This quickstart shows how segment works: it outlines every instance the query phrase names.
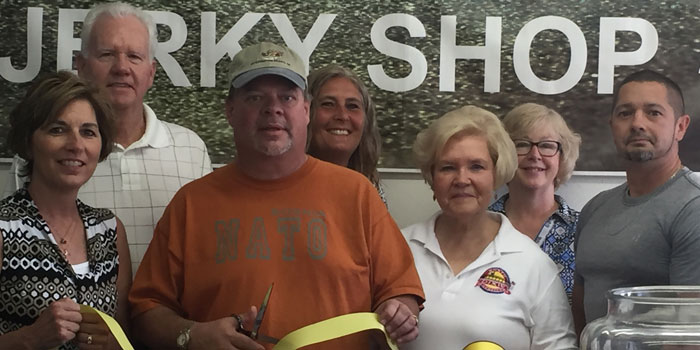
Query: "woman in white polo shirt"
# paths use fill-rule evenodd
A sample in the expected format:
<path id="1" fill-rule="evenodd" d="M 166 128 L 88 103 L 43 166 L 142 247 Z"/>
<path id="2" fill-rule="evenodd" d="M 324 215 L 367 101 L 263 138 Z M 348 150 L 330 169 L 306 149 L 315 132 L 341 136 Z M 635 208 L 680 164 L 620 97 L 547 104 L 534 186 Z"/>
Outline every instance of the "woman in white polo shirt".
<path id="1" fill-rule="evenodd" d="M 513 143 L 496 116 L 478 107 L 466 106 L 448 113 L 435 121 L 417 136 L 413 150 L 422 173 L 441 209 L 425 222 L 412 225 L 402 230 L 411 249 L 426 293 L 425 310 L 421 312 L 420 336 L 402 349 L 477 349 L 486 344 L 492 349 L 577 349 L 570 308 L 555 265 L 532 240 L 515 229 L 504 215 L 486 211 L 495 189 L 511 180 L 517 167 L 517 158 Z"/>

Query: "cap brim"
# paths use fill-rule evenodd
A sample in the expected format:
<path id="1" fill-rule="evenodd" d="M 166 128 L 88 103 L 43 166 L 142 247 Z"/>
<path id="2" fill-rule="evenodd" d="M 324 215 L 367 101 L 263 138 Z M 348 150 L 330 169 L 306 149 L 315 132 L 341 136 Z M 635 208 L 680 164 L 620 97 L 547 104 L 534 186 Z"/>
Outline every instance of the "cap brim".
<path id="1" fill-rule="evenodd" d="M 306 90 L 306 83 L 303 77 L 289 69 L 276 67 L 264 67 L 245 72 L 239 75 L 233 79 L 231 85 L 235 88 L 240 88 L 242 87 L 254 79 L 263 75 L 276 75 L 281 76 L 291 81 L 303 90 Z"/>

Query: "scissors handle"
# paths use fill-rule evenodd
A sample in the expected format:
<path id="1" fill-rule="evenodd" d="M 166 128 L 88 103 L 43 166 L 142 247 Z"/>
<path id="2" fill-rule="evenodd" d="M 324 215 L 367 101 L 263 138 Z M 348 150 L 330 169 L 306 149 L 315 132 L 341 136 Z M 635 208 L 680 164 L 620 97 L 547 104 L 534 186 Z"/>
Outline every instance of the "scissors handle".
<path id="1" fill-rule="evenodd" d="M 238 314 L 232 314 L 231 317 L 235 318 L 237 322 L 236 330 L 237 332 L 245 335 L 250 337 L 252 333 L 244 328 L 243 325 L 243 321 L 244 323 L 242 316 Z"/>
<path id="2" fill-rule="evenodd" d="M 253 334 L 253 332 L 248 330 L 243 327 L 243 321 L 242 317 L 238 314 L 231 315 L 237 320 L 238 324 L 236 330 L 237 332 L 247 336 L 252 339 L 271 344 L 277 344 L 279 341 L 279 339 L 262 334 L 259 333 Z"/>

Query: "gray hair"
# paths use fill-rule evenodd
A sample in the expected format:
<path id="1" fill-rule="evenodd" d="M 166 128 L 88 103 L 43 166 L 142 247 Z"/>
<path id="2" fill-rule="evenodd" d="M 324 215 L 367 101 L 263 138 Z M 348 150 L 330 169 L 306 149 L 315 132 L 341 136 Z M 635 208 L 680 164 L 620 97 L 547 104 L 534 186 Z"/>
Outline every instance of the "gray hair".
<path id="1" fill-rule="evenodd" d="M 153 60 L 155 56 L 157 41 L 157 29 L 152 17 L 144 11 L 129 4 L 121 2 L 112 2 L 99 4 L 92 8 L 85 17 L 81 34 L 81 54 L 84 58 L 88 56 L 88 47 L 90 40 L 93 27 L 96 21 L 103 15 L 115 18 L 133 16 L 143 23 L 148 32 L 149 50 L 149 59 Z"/>

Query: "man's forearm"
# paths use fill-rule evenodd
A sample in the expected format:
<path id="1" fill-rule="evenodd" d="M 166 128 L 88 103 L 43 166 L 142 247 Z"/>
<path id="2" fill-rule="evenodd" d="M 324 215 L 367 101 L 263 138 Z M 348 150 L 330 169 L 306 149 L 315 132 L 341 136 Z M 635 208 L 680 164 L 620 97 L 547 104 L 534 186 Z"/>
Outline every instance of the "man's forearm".
<path id="1" fill-rule="evenodd" d="M 133 333 L 138 340 L 149 347 L 155 349 L 178 349 L 176 340 L 181 331 L 185 329 L 191 325 L 192 321 L 185 319 L 170 309 L 163 306 L 158 306 L 136 317 L 133 321 Z"/>

